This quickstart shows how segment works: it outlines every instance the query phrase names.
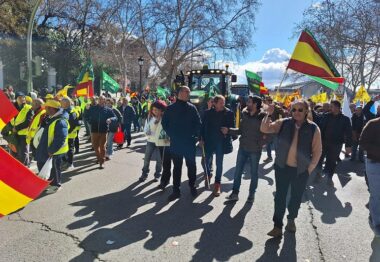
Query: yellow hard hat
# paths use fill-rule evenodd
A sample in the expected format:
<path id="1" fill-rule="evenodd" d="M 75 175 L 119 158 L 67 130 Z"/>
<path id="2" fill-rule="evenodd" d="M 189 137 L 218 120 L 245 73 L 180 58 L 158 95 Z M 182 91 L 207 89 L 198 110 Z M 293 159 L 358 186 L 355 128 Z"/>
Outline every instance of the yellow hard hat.
<path id="1" fill-rule="evenodd" d="M 49 99 L 49 100 L 45 102 L 44 106 L 46 107 L 57 108 L 57 109 L 61 108 L 61 106 L 60 102 L 53 99 Z"/>

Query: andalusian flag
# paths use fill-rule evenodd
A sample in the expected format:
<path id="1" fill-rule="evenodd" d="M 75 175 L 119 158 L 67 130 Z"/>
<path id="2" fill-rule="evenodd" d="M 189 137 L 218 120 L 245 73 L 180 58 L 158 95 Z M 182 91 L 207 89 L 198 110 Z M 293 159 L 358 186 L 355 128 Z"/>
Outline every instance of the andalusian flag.
<path id="1" fill-rule="evenodd" d="M 94 77 L 93 66 L 91 60 L 88 60 L 88 61 L 82 70 L 77 80 L 78 83 L 74 91 L 74 93 L 77 97 L 84 96 L 93 97 L 94 95 L 93 83 Z"/>
<path id="2" fill-rule="evenodd" d="M 250 89 L 254 94 L 260 94 L 260 84 L 262 81 L 262 77 L 257 74 L 253 72 L 246 70 L 245 73 L 246 71 L 247 82 Z"/>
<path id="3" fill-rule="evenodd" d="M 18 110 L 16 108 L 8 98 L 2 90 L 0 90 L 0 132 L 8 122 L 14 117 L 18 114 Z"/>
<path id="4" fill-rule="evenodd" d="M 24 207 L 30 202 L 38 197 L 41 193 L 48 186 L 50 182 L 40 178 L 36 175 L 20 162 L 7 153 L 5 150 L 0 147 L 0 217 L 7 215 Z"/>
<path id="5" fill-rule="evenodd" d="M 166 99 L 170 96 L 170 92 L 167 88 L 159 86 L 157 88 L 157 97 L 164 99 Z"/>
<path id="6" fill-rule="evenodd" d="M 342 84 L 344 82 L 344 78 L 340 76 L 340 75 L 322 48 L 312 34 L 308 30 L 304 30 L 302 33 L 291 57 L 287 68 L 289 68 L 293 70 L 310 76 L 324 79 L 338 84 Z M 317 81 L 319 80 L 313 79 Z"/>
<path id="7" fill-rule="evenodd" d="M 102 87 L 101 89 L 112 93 L 116 93 L 119 91 L 120 87 L 118 83 L 110 76 L 106 73 L 107 72 L 102 71 L 102 82 L 101 80 Z"/>

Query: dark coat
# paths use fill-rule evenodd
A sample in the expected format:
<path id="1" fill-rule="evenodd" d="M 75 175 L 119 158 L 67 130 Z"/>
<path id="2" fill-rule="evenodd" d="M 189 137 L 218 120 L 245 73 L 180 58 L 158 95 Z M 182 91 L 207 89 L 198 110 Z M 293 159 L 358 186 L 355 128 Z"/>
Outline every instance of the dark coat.
<path id="1" fill-rule="evenodd" d="M 123 119 L 123 124 L 131 124 L 134 120 L 136 117 L 136 113 L 133 107 L 129 105 L 127 105 L 124 109 L 123 106 L 118 107 L 117 109 L 121 112 Z"/>
<path id="2" fill-rule="evenodd" d="M 200 135 L 201 139 L 205 142 L 205 150 L 210 151 L 216 150 L 215 149 L 218 144 L 227 144 L 231 143 L 231 135 L 224 135 L 221 131 L 221 127 L 226 127 L 231 128 L 235 126 L 235 121 L 233 112 L 227 108 L 219 113 L 213 108 L 205 111 L 203 117 L 200 131 Z"/>
<path id="3" fill-rule="evenodd" d="M 352 131 L 351 122 L 349 118 L 340 113 L 336 117 L 331 113 L 325 113 L 321 119 L 320 126 L 322 136 L 322 140 L 324 144 L 330 144 L 341 145 L 345 143 L 347 147 L 351 147 L 352 143 Z"/>
<path id="4" fill-rule="evenodd" d="M 189 155 L 195 154 L 195 146 L 200 130 L 201 122 L 199 114 L 195 106 L 188 102 L 177 100 L 176 102 L 168 106 L 162 120 L 162 125 L 164 130 L 170 138 L 170 147 L 171 151 L 175 154 Z"/>
<path id="5" fill-rule="evenodd" d="M 109 126 L 109 132 L 117 132 L 117 128 L 122 124 L 122 120 L 123 118 L 121 113 L 118 109 L 114 108 L 112 108 L 113 113 L 115 114 L 117 119 L 116 120 L 112 120 L 111 124 Z"/>
<path id="6" fill-rule="evenodd" d="M 107 133 L 108 129 L 108 125 L 106 122 L 107 119 L 111 119 L 112 121 L 116 121 L 117 119 L 114 113 L 111 108 L 104 107 L 97 105 L 95 106 L 91 106 L 88 112 L 88 118 L 91 125 L 91 132 L 98 133 Z"/>

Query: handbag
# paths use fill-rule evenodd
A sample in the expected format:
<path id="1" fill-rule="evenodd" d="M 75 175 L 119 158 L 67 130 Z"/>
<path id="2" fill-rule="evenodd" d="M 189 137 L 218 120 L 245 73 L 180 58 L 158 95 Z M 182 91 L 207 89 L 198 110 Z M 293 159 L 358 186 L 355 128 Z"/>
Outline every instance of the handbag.
<path id="1" fill-rule="evenodd" d="M 113 142 L 117 144 L 123 144 L 124 142 L 124 133 L 121 128 L 121 126 L 118 126 L 117 130 L 114 135 Z"/>

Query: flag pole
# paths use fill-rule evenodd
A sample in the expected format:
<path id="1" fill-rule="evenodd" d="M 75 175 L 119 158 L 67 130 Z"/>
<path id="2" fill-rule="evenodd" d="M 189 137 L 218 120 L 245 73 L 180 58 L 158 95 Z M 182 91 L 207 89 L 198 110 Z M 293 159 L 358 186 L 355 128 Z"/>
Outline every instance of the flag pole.
<path id="1" fill-rule="evenodd" d="M 287 67 L 284 73 L 281 81 L 278 87 L 277 86 L 277 91 L 275 92 L 279 92 L 283 82 L 285 79 L 287 75 L 287 71 L 288 69 Z"/>

